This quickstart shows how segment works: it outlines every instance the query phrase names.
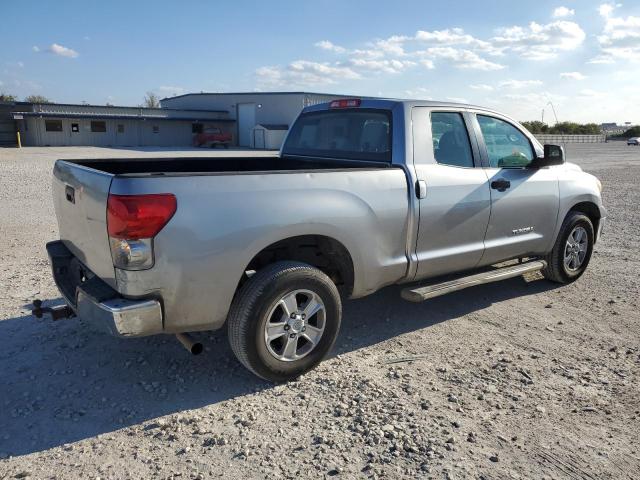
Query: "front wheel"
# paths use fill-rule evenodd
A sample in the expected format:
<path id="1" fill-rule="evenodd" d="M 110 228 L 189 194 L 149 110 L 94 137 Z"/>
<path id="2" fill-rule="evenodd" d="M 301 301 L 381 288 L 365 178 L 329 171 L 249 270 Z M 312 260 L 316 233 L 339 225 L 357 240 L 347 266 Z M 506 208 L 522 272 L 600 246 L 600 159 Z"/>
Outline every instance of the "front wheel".
<path id="1" fill-rule="evenodd" d="M 592 254 L 594 242 L 594 228 L 590 219 L 585 215 L 579 212 L 571 211 L 564 220 L 552 251 L 546 256 L 547 266 L 542 272 L 546 279 L 560 283 L 569 283 L 578 279 L 586 270 Z"/>
<path id="2" fill-rule="evenodd" d="M 268 381 L 279 382 L 291 380 L 310 370 L 320 363 L 330 351 L 337 337 L 341 320 L 341 300 L 335 284 L 321 271 L 309 265 L 298 262 L 277 262 L 255 273 L 241 288 L 233 302 L 228 317 L 228 335 L 232 350 L 240 362 L 253 373 Z"/>

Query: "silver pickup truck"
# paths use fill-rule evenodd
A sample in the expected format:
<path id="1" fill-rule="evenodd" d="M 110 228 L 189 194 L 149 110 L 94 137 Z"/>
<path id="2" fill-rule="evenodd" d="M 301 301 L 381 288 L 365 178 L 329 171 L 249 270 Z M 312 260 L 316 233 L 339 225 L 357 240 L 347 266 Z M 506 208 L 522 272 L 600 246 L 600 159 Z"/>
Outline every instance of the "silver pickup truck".
<path id="1" fill-rule="evenodd" d="M 360 298 L 390 284 L 408 284 L 401 296 L 415 302 L 474 285 L 539 271 L 550 281 L 565 283 L 576 280 L 585 270 L 605 220 L 600 181 L 565 160 L 561 146 L 542 145 L 518 123 L 501 113 L 475 106 L 434 102 L 372 99 L 347 99 L 305 108 L 291 128 L 278 158 L 237 157 L 91 160 L 58 160 L 54 169 L 53 190 L 60 240 L 47 244 L 55 281 L 68 305 L 49 309 L 37 301 L 33 313 L 60 317 L 77 315 L 122 337 L 172 333 L 195 354 L 203 347 L 187 333 L 227 327 L 230 344 L 240 362 L 260 377 L 272 381 L 287 381 L 314 367 L 331 351 L 341 324 L 341 298 Z"/>

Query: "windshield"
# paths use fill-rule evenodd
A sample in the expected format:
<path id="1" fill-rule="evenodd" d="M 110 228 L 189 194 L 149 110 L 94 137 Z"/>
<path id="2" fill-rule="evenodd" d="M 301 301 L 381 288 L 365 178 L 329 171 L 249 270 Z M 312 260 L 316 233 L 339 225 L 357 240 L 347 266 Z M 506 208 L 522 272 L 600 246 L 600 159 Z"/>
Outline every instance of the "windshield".
<path id="1" fill-rule="evenodd" d="M 283 148 L 283 154 L 320 157 L 341 158 L 370 161 L 391 162 L 391 129 L 390 112 L 381 110 L 353 109 L 341 109 L 306 113 L 301 115 L 294 124 Z"/>

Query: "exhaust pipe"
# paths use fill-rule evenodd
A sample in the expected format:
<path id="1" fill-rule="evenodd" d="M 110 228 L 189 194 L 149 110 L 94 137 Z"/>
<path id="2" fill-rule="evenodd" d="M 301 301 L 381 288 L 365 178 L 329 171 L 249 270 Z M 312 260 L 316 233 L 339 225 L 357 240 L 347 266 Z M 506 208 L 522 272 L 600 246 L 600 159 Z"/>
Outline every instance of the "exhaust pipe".
<path id="1" fill-rule="evenodd" d="M 199 355 L 203 350 L 203 344 L 194 340 L 188 333 L 179 333 L 175 335 L 178 341 L 193 355 Z"/>

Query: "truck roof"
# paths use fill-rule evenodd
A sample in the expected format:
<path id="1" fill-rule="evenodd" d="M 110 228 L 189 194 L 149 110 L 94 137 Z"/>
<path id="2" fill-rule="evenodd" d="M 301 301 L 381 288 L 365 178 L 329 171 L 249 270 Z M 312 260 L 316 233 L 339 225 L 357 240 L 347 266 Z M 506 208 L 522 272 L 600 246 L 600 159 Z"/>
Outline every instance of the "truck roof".
<path id="1" fill-rule="evenodd" d="M 457 109 L 469 109 L 480 110 L 489 113 L 493 113 L 510 119 L 516 122 L 518 121 L 505 114 L 497 110 L 472 104 L 461 103 L 446 101 L 423 100 L 411 99 L 385 98 L 369 97 L 360 97 L 360 104 L 358 108 L 373 108 L 390 110 L 399 105 L 407 107 L 449 107 Z M 327 110 L 330 108 L 331 102 L 324 102 L 304 108 L 302 112 L 307 112 Z M 345 97 L 345 98 L 353 99 L 353 97 Z"/>

